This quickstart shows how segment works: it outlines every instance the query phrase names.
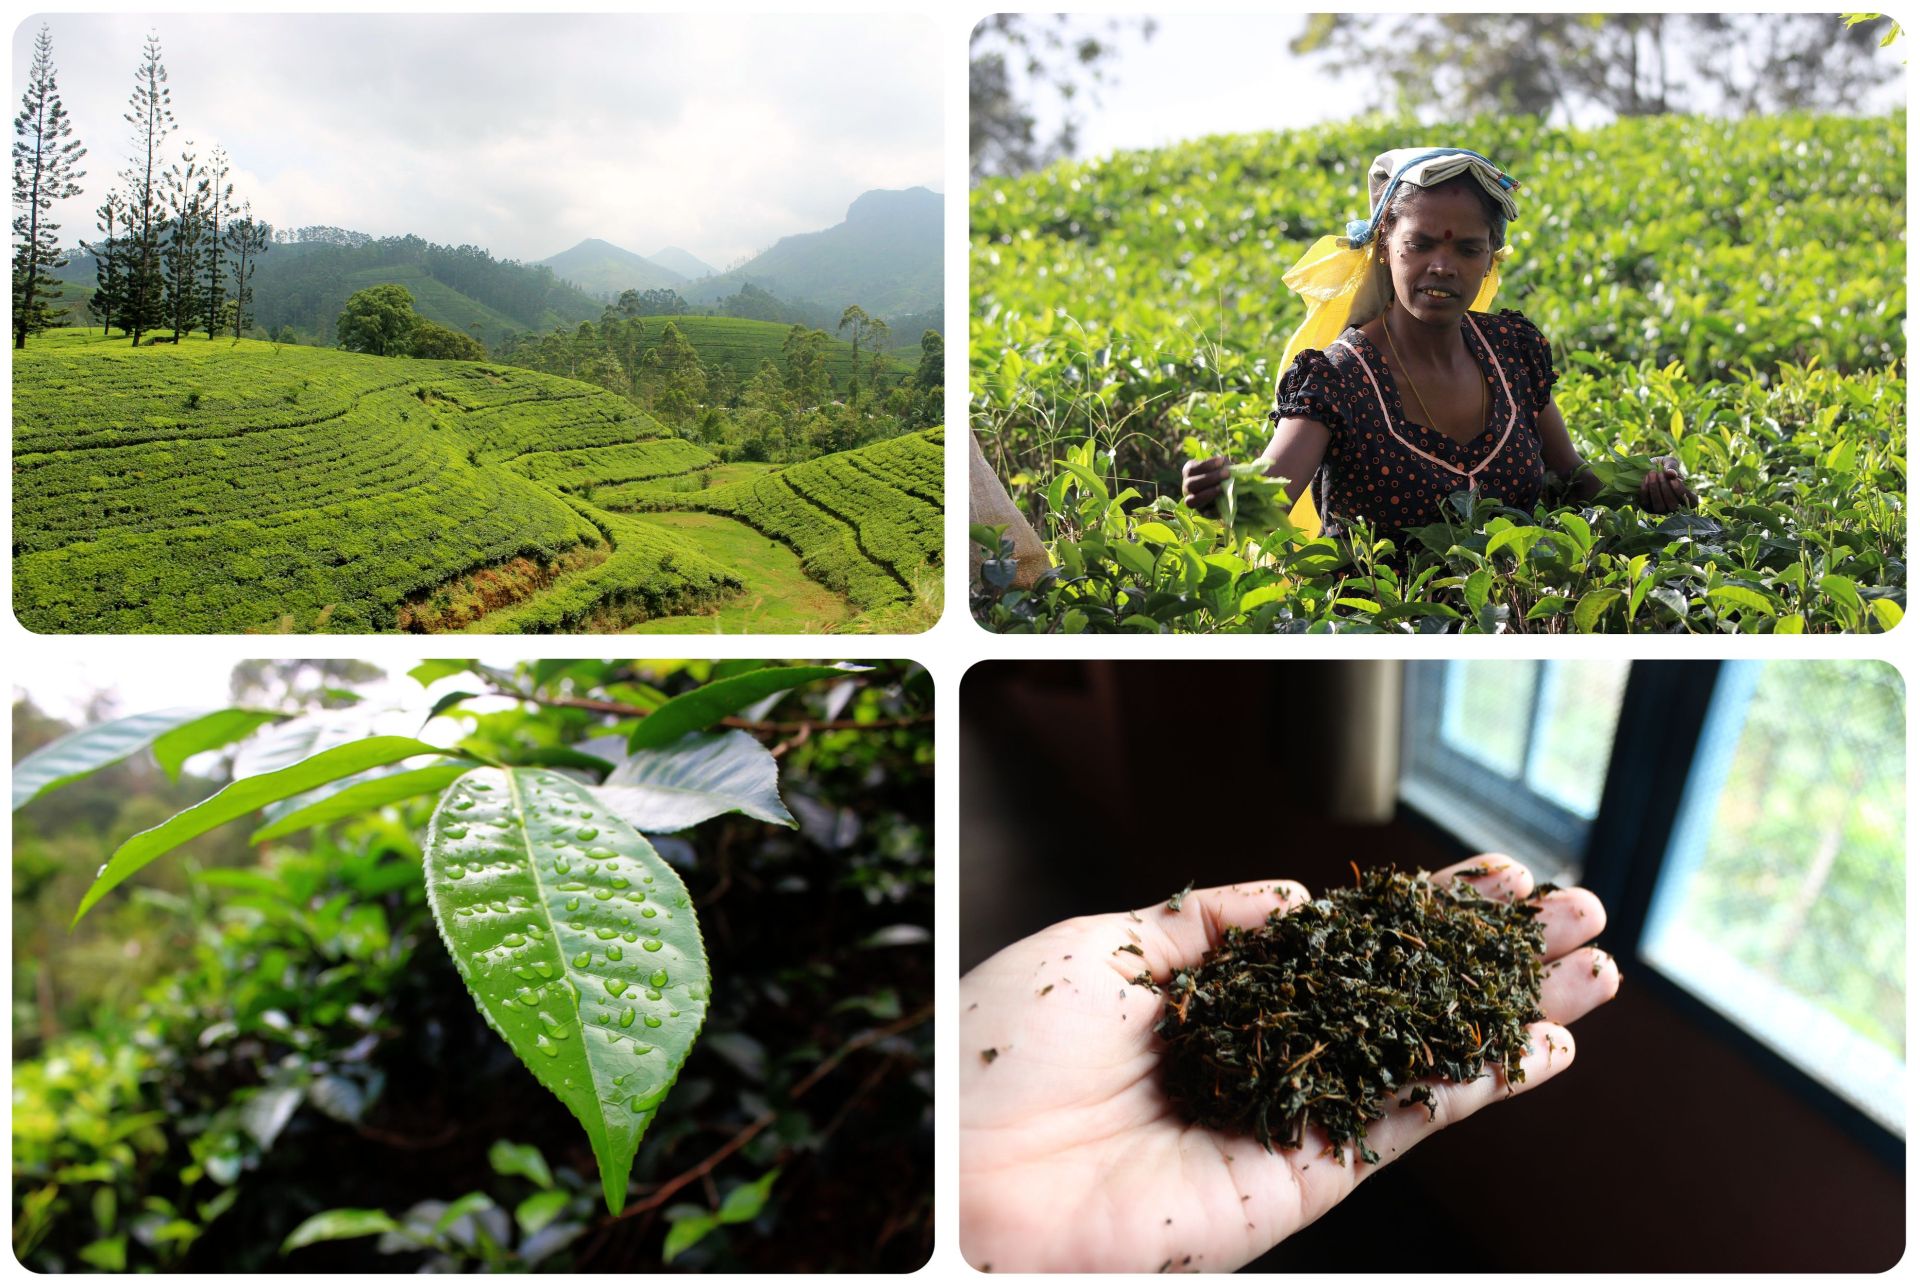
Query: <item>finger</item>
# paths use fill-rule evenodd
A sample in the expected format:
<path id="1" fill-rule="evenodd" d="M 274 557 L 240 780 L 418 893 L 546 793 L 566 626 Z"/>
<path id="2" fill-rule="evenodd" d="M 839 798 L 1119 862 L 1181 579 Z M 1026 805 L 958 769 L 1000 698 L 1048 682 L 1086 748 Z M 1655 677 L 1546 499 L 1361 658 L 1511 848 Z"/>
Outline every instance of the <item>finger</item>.
<path id="1" fill-rule="evenodd" d="M 1165 902 L 1114 918 L 1118 925 L 1135 938 L 1146 967 L 1158 983 L 1170 979 L 1175 972 L 1198 965 L 1207 953 L 1220 945 L 1228 927 L 1259 928 L 1275 910 L 1289 911 L 1311 900 L 1305 886 L 1290 880 L 1251 883 L 1199 890 L 1181 895 L 1178 911 Z M 1126 974 L 1138 971 L 1125 967 L 1136 959 L 1116 941 L 1113 960 Z"/>
<path id="2" fill-rule="evenodd" d="M 1543 1014 L 1553 1022 L 1565 1025 L 1576 1021 L 1595 1008 L 1611 1000 L 1618 991 L 1620 980 L 1618 966 L 1611 956 L 1597 948 L 1578 949 L 1550 965 L 1542 983 L 1540 1007 Z"/>
<path id="3" fill-rule="evenodd" d="M 1597 937 L 1607 922 L 1605 909 L 1598 896 L 1583 888 L 1555 889 L 1539 900 L 1540 909 L 1537 919 L 1543 930 L 1545 943 L 1542 957 L 1549 961 L 1557 960 Z"/>
<path id="4" fill-rule="evenodd" d="M 1470 1116 L 1489 1105 L 1538 1087 L 1570 1066 L 1575 1054 L 1572 1034 L 1558 1022 L 1535 1022 L 1527 1028 L 1530 1044 L 1522 1063 L 1524 1078 L 1509 1081 L 1502 1068 L 1490 1063 L 1485 1074 L 1469 1082 L 1426 1081 L 1433 1093 L 1431 1117 L 1426 1105 L 1416 1102 L 1406 1104 L 1411 1085 L 1398 1091 L 1386 1117 L 1368 1129 L 1367 1143 L 1380 1155 L 1380 1165 L 1388 1162 L 1435 1133 Z M 1355 1181 L 1368 1171 L 1362 1166 Z"/>
<path id="5" fill-rule="evenodd" d="M 1503 854 L 1483 854 L 1435 872 L 1432 877 L 1435 882 L 1443 885 L 1455 878 L 1463 878 L 1484 896 L 1494 900 L 1508 901 L 1525 896 L 1533 890 L 1534 880 L 1530 871 L 1515 859 Z"/>
<path id="6" fill-rule="evenodd" d="M 1203 508 L 1212 503 L 1220 492 L 1218 487 L 1202 487 L 1189 490 L 1188 506 L 1194 508 Z"/>

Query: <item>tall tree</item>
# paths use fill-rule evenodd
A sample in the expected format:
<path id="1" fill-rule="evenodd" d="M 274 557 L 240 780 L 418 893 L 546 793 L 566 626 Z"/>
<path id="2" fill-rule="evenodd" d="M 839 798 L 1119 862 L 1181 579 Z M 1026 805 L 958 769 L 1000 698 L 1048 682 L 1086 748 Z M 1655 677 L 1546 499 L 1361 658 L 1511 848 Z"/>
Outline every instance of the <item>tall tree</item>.
<path id="1" fill-rule="evenodd" d="M 346 350 L 381 355 L 403 355 L 407 350 L 416 322 L 412 294 L 403 286 L 393 282 L 364 288 L 348 298 L 336 324 L 336 335 L 340 347 Z"/>
<path id="2" fill-rule="evenodd" d="M 201 302 L 208 340 L 213 339 L 225 295 L 221 247 L 225 219 L 234 212 L 232 204 L 233 190 L 230 179 L 231 163 L 223 147 L 215 145 L 206 168 L 207 200 L 205 204 L 206 238 L 213 251 L 207 256 L 204 292 Z"/>
<path id="3" fill-rule="evenodd" d="M 788 388 L 802 407 L 814 407 L 831 399 L 831 386 L 826 359 L 829 336 L 823 331 L 796 324 L 791 327 L 783 343 L 783 353 Z"/>
<path id="4" fill-rule="evenodd" d="M 883 318 L 869 318 L 867 329 L 867 338 L 870 352 L 869 367 L 869 376 L 874 390 L 878 391 L 886 362 L 886 351 L 890 337 L 890 326 Z"/>
<path id="5" fill-rule="evenodd" d="M 110 191 L 105 201 L 95 212 L 102 239 L 95 242 L 82 242 L 83 248 L 94 257 L 96 268 L 96 288 L 88 303 L 89 314 L 102 321 L 104 338 L 117 318 L 123 318 L 128 240 L 126 233 L 127 207 L 124 196 L 116 190 Z"/>
<path id="6" fill-rule="evenodd" d="M 851 328 L 852 351 L 849 382 L 849 401 L 858 395 L 859 356 L 862 339 L 871 325 L 872 319 L 859 304 L 850 304 L 843 310 L 837 329 L 838 333 L 845 333 Z"/>
<path id="7" fill-rule="evenodd" d="M 251 283 L 260 256 L 266 253 L 272 244 L 270 225 L 253 218 L 249 201 L 243 205 L 238 219 L 231 220 L 223 237 L 230 281 L 229 300 L 235 343 L 252 324 L 253 289 Z"/>
<path id="8" fill-rule="evenodd" d="M 206 260 L 218 257 L 218 248 L 208 242 L 206 208 L 210 195 L 210 183 L 189 140 L 178 164 L 168 167 L 162 179 L 168 214 L 162 251 L 164 316 L 176 344 L 200 319 L 202 269 Z"/>
<path id="9" fill-rule="evenodd" d="M 79 195 L 82 172 L 76 166 L 87 150 L 72 136 L 72 126 L 58 93 L 49 28 L 43 25 L 38 34 L 21 112 L 15 117 L 13 154 L 14 253 L 12 266 L 14 346 L 23 349 L 29 334 L 50 327 L 60 288 L 53 274 L 67 264 L 59 246 L 58 225 L 48 218 L 54 202 Z"/>
<path id="10" fill-rule="evenodd" d="M 123 323 L 136 347 L 144 333 L 160 323 L 163 309 L 160 241 L 167 214 L 162 191 L 161 152 L 165 139 L 175 128 L 166 73 L 157 34 L 148 34 L 125 119 L 134 128 L 132 161 L 124 176 L 127 192 L 129 232 L 132 248 L 125 288 Z"/>

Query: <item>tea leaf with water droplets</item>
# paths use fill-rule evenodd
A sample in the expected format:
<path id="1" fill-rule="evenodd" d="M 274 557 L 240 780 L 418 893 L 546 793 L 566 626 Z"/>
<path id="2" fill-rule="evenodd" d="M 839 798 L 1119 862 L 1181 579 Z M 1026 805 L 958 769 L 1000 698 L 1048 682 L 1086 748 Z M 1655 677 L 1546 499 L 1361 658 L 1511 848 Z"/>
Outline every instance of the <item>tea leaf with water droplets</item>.
<path id="1" fill-rule="evenodd" d="M 447 752 L 409 737 L 373 737 L 326 750 L 276 771 L 236 780 L 206 800 L 129 839 L 117 849 L 83 897 L 74 917 L 75 923 L 113 888 L 160 856 L 186 842 L 270 803 L 299 795 L 331 781 L 419 755 L 440 755 Z"/>
<path id="2" fill-rule="evenodd" d="M 538 768 L 479 768 L 468 773 L 447 790 L 430 824 L 425 854 L 428 902 L 450 952 L 484 1017 L 542 1083 L 583 1123 L 598 1161 L 609 1211 L 621 1209 L 637 1145 L 675 1079 L 705 1019 L 710 973 L 687 889 L 643 836 L 580 783 L 558 773 Z"/>
<path id="3" fill-rule="evenodd" d="M 603 802 L 640 830 L 664 834 L 683 830 L 722 813 L 737 811 L 758 819 L 791 827 L 796 824 L 779 797 L 777 761 L 759 741 L 741 730 L 719 733 L 693 733 L 660 750 L 641 750 L 620 763 L 596 792 Z"/>

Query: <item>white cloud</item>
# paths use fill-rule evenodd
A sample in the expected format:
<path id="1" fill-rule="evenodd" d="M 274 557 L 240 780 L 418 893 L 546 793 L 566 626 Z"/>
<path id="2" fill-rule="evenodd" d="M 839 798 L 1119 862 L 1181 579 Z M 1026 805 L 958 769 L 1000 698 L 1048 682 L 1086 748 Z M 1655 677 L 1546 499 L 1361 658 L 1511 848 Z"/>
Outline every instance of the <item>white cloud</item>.
<path id="1" fill-rule="evenodd" d="M 936 182 L 943 171 L 938 28 L 923 17 L 866 14 L 797 16 L 536 15 L 53 15 L 23 22 L 13 38 L 14 98 L 22 91 L 39 23 L 49 24 L 62 97 L 89 152 L 84 194 L 56 212 L 66 243 L 93 235 L 92 213 L 126 161 L 130 128 L 121 120 L 148 30 L 160 36 L 181 141 L 225 144 L 236 166 L 236 192 L 277 227 L 330 224 L 382 235 L 413 233 L 441 243 L 478 243 L 499 256 L 538 260 L 594 235 L 646 254 L 672 243 L 722 266 L 787 234 L 833 225 L 862 190 Z"/>

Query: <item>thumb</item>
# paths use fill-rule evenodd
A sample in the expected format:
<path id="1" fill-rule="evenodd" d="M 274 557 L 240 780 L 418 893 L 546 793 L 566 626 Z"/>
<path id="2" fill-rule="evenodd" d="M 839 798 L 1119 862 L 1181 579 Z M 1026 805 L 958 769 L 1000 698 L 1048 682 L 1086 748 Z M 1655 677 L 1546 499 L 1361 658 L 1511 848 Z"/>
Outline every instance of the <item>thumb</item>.
<path id="1" fill-rule="evenodd" d="M 1263 925 L 1272 911 L 1289 912 L 1311 900 L 1306 887 L 1292 880 L 1249 882 L 1186 892 L 1164 902 L 1113 918 L 1134 939 L 1145 966 L 1158 984 L 1170 980 L 1175 972 L 1197 966 L 1207 953 L 1222 944 L 1227 927 L 1250 929 Z M 1116 952 L 1125 950 L 1116 942 Z"/>

